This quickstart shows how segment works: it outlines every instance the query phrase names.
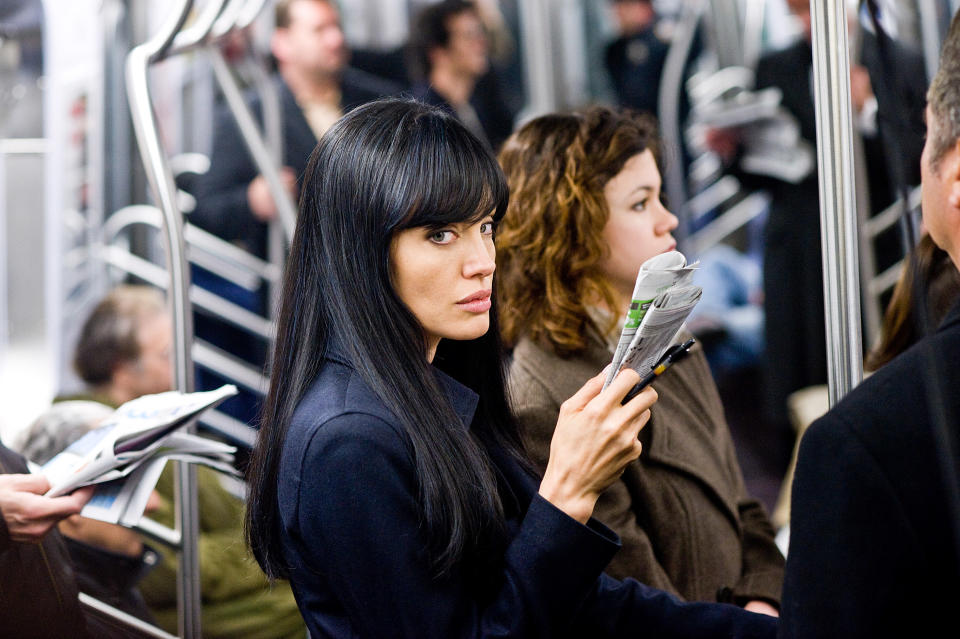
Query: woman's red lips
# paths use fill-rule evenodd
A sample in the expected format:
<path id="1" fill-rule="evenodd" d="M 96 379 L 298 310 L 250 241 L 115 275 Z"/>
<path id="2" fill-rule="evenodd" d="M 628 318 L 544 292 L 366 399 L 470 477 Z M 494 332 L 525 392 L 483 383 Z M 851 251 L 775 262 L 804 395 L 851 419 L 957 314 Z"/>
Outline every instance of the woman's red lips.
<path id="1" fill-rule="evenodd" d="M 479 313 L 485 312 L 489 310 L 491 306 L 491 290 L 481 290 L 458 301 L 457 305 L 463 309 L 470 312 Z"/>
<path id="2" fill-rule="evenodd" d="M 492 290 L 481 290 L 458 301 L 457 304 L 463 304 L 485 299 L 488 299 L 491 295 Z"/>

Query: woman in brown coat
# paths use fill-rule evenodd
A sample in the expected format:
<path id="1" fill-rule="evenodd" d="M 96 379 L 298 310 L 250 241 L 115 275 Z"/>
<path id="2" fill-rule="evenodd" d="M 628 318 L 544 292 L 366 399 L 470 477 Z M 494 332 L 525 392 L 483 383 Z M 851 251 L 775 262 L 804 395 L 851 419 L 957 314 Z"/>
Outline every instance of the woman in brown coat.
<path id="1" fill-rule="evenodd" d="M 611 361 L 639 267 L 648 258 L 676 247 L 671 233 L 678 220 L 661 204 L 656 132 L 651 121 L 633 113 L 595 107 L 582 113 L 544 116 L 531 121 L 507 140 L 499 157 L 512 192 L 509 207 L 497 235 L 498 292 L 504 337 L 515 349 L 508 383 L 529 451 L 542 470 L 547 464 L 552 434 L 562 402 Z M 783 575 L 783 558 L 773 542 L 774 531 L 761 504 L 747 496 L 718 394 L 702 351 L 698 348 L 654 384 L 660 398 L 642 435 L 643 453 L 601 497 L 594 514 L 621 536 L 623 546 L 606 571 L 620 578 L 629 576 L 690 600 L 735 603 L 752 610 L 776 615 Z"/>

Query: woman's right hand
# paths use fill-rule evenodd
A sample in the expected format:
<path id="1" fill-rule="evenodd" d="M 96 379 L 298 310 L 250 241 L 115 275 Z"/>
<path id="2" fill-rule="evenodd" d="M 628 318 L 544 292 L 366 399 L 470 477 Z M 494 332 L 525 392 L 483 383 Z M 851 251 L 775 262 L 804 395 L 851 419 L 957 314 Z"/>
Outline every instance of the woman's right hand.
<path id="1" fill-rule="evenodd" d="M 637 436 L 650 417 L 650 408 L 657 400 L 656 390 L 649 386 L 625 405 L 621 406 L 622 399 L 641 378 L 634 370 L 623 369 L 606 389 L 601 391 L 605 377 L 604 372 L 591 379 L 574 395 L 561 405 L 558 421 L 551 443 L 548 461 L 540 487 L 539 494 L 570 516 L 584 524 L 589 519 L 600 494 L 620 477 L 627 464 L 639 457 L 642 448 Z"/>

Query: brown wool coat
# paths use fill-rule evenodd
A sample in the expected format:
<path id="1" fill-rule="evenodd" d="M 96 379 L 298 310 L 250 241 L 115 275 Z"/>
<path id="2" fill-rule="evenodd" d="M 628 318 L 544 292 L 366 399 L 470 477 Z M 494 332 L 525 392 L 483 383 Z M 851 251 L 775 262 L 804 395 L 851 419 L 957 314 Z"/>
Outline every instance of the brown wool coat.
<path id="1" fill-rule="evenodd" d="M 723 415 L 723 408 L 702 350 L 697 344 L 688 358 L 676 365 L 653 385 L 660 396 L 640 439 L 645 443 L 641 458 L 628 466 L 621 479 L 600 497 L 593 515 L 618 533 L 624 545 L 605 570 L 617 578 L 630 577 L 693 601 L 718 601 L 742 604 L 757 598 L 779 605 L 785 561 L 774 543 L 774 531 L 761 504 L 747 496 L 731 437 Z M 511 396 L 530 453 L 541 472 L 545 466 L 560 404 L 609 363 L 612 355 L 597 338 L 580 357 L 564 359 L 524 338 L 515 349 L 509 380 Z"/>

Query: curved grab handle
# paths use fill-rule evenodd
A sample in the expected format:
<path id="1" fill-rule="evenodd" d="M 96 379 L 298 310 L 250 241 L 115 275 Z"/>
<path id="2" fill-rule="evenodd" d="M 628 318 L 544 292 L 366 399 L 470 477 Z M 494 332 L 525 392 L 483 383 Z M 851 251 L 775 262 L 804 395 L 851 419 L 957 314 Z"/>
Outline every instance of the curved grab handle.
<path id="1" fill-rule="evenodd" d="M 248 3 L 248 0 L 226 0 L 225 7 L 214 23 L 210 34 L 213 39 L 221 38 L 237 26 L 240 18 L 244 9 Z"/>
<path id="2" fill-rule="evenodd" d="M 195 46 L 208 37 L 217 19 L 223 12 L 230 0 L 208 0 L 200 13 L 190 25 L 175 36 L 172 45 L 172 50 L 181 51 Z"/>
<path id="3" fill-rule="evenodd" d="M 137 47 L 142 49 L 150 62 L 155 61 L 163 57 L 172 45 L 176 37 L 185 23 L 193 5 L 193 0 L 181 0 L 179 10 L 172 12 L 167 21 L 155 35 Z"/>
<path id="4" fill-rule="evenodd" d="M 261 12 L 266 4 L 266 0 L 249 0 L 244 7 L 243 10 L 237 20 L 236 26 L 241 29 L 249 27 Z"/>

